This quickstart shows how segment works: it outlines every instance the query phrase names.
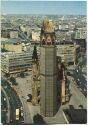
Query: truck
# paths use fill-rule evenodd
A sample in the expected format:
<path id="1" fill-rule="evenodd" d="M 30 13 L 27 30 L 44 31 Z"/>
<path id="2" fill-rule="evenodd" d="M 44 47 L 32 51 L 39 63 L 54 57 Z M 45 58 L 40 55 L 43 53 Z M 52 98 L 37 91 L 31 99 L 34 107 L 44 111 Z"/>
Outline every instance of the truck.
<path id="1" fill-rule="evenodd" d="M 19 109 L 16 109 L 16 120 L 19 120 Z"/>

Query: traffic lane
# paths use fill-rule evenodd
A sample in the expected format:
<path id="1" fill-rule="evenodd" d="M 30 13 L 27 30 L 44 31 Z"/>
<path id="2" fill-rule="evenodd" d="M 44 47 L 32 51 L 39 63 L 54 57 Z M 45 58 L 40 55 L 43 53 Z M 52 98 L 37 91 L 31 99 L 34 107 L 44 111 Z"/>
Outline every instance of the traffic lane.
<path id="1" fill-rule="evenodd" d="M 7 123 L 11 122 L 10 121 L 10 105 L 8 97 L 3 87 L 1 87 L 1 89 L 3 92 L 6 98 L 7 102 L 8 110 Z"/>
<path id="2" fill-rule="evenodd" d="M 23 112 L 24 112 L 24 123 L 31 123 L 30 113 L 28 108 L 27 101 L 26 101 L 26 98 L 23 95 L 22 91 L 21 93 L 19 93 L 20 98 L 22 102 L 22 105 L 23 105 Z M 21 94 L 22 93 L 22 94 Z"/>
<path id="3" fill-rule="evenodd" d="M 9 84 L 8 82 L 7 84 L 7 80 L 5 83 L 5 79 L 3 83 L 3 84 L 5 88 L 6 93 L 8 94 L 10 106 L 11 107 L 10 110 L 11 111 L 10 115 L 11 113 L 10 117 L 10 121 L 13 122 L 14 121 L 15 123 L 16 117 L 16 108 L 20 108 L 21 104 L 19 99 L 18 98 L 18 97 L 15 92 L 11 87 Z"/>
<path id="4" fill-rule="evenodd" d="M 76 84 L 77 84 L 80 89 L 80 90 L 85 97 L 87 96 L 87 85 L 82 83 L 84 83 L 84 82 L 82 78 L 80 79 L 77 74 L 79 74 L 75 72 L 75 74 L 73 76 Z"/>
<path id="5" fill-rule="evenodd" d="M 28 120 L 28 123 L 32 123 L 32 120 L 29 109 L 27 108 L 28 106 L 27 102 L 28 96 L 27 96 L 30 92 L 31 94 L 31 76 L 32 75 L 28 76 L 25 78 L 18 78 L 16 79 L 18 83 L 18 88 L 20 91 L 19 95 L 20 94 L 21 95 L 24 105 L 25 110 L 26 108 L 25 117 L 25 124 Z M 28 113 L 29 115 L 30 118 L 28 118 Z"/>
<path id="6" fill-rule="evenodd" d="M 75 72 L 74 70 L 72 75 L 76 81 L 77 81 L 84 85 L 84 86 L 87 85 L 87 82 L 84 76 L 79 72 L 78 73 L 75 69 Z"/>
<path id="7" fill-rule="evenodd" d="M 24 97 L 21 95 L 22 98 L 21 98 L 23 106 L 24 116 L 24 123 L 30 123 L 30 122 L 29 119 L 30 121 L 30 116 L 28 108 L 27 103 Z"/>
<path id="8" fill-rule="evenodd" d="M 4 123 L 9 123 L 9 117 L 10 119 L 9 114 L 9 108 L 7 107 L 9 107 L 7 98 L 4 92 L 4 90 L 1 90 L 1 122 Z"/>
<path id="9" fill-rule="evenodd" d="M 86 100 L 85 96 L 82 96 L 84 95 L 80 92 L 79 87 L 78 89 L 75 83 L 74 85 L 74 81 L 73 78 L 69 77 L 70 83 L 70 88 L 72 95 L 71 99 L 69 103 L 70 104 L 74 105 L 76 109 L 77 107 L 78 109 L 78 107 L 81 103 L 86 110 L 87 107 L 87 98 Z"/>

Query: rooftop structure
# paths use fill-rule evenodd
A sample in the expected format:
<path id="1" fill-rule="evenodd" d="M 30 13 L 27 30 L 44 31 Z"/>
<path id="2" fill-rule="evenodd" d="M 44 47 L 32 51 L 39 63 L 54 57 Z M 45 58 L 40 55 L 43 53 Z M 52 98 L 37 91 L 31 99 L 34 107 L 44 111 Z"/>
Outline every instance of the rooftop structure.
<path id="1" fill-rule="evenodd" d="M 63 112 L 65 116 L 67 123 L 68 124 L 86 124 L 87 120 L 87 117 L 86 114 L 87 116 L 86 112 L 87 114 L 86 109 L 74 109 L 74 107 L 73 106 L 69 106 L 72 107 L 68 109 L 64 109 Z"/>

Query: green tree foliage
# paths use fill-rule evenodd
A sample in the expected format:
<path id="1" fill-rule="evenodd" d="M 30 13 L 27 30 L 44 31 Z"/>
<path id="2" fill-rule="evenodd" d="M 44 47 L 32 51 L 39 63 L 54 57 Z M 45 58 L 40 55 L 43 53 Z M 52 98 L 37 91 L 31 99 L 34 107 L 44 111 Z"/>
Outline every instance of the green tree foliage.
<path id="1" fill-rule="evenodd" d="M 11 77 L 10 79 L 10 83 L 11 81 L 13 85 L 17 85 L 16 80 L 14 77 Z"/>
<path id="2" fill-rule="evenodd" d="M 25 77 L 24 72 L 21 72 L 20 75 L 21 78 L 24 78 Z"/>
<path id="3" fill-rule="evenodd" d="M 34 123 L 39 125 L 40 123 L 40 125 L 45 124 L 45 121 L 44 121 L 42 116 L 40 114 L 36 114 L 33 118 Z"/>

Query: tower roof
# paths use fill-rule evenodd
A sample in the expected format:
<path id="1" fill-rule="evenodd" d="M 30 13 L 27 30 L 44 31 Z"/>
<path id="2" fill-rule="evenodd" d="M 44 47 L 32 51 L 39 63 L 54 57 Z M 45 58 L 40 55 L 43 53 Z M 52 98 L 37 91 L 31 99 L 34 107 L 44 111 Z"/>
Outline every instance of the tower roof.
<path id="1" fill-rule="evenodd" d="M 43 25 L 42 30 L 47 33 L 55 32 L 53 31 L 55 30 L 54 27 L 52 20 L 46 19 L 43 21 Z"/>

